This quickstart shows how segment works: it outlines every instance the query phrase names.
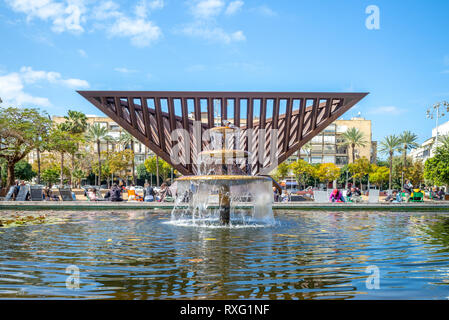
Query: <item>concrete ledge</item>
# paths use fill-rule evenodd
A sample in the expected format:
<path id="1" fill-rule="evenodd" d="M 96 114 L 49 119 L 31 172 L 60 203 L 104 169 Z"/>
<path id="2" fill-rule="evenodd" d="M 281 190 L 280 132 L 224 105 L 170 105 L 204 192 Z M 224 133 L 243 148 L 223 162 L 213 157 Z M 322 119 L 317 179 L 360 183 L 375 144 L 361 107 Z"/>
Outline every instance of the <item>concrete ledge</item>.
<path id="1" fill-rule="evenodd" d="M 64 202 L 60 201 L 56 202 L 48 201 L 26 201 L 22 202 L 0 202 L 0 211 L 13 210 L 17 211 L 56 210 L 76 211 L 113 210 L 170 210 L 174 207 L 174 203 L 146 202 L 98 202 L 76 201 Z M 424 203 L 379 203 L 375 204 L 361 203 L 325 203 L 305 202 L 273 203 L 273 210 L 287 210 L 310 211 L 314 210 L 329 211 L 405 211 L 449 212 L 449 201 L 440 201 L 442 202 Z M 248 203 L 240 203 L 237 207 L 243 209 L 247 209 L 252 206 Z"/>

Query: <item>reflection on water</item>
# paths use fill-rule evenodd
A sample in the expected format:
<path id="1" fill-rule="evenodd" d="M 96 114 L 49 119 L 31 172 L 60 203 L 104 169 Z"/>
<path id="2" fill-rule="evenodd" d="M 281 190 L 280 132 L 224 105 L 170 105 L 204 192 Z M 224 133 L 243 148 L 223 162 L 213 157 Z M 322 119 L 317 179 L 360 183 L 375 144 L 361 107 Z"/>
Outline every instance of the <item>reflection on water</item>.
<path id="1" fill-rule="evenodd" d="M 0 230 L 0 298 L 178 299 L 240 299 L 244 298 L 267 299 L 442 299 L 448 298 L 449 270 L 449 218 L 436 214 L 378 213 L 277 212 L 275 225 L 267 227 L 225 228 L 212 228 L 182 227 L 165 223 L 170 219 L 170 213 L 104 213 L 72 214 L 66 224 L 27 226 Z M 74 290 L 66 289 L 66 267 L 76 265 L 80 272 L 80 289 Z M 366 289 L 367 267 L 375 265 L 380 269 L 380 290 Z"/>

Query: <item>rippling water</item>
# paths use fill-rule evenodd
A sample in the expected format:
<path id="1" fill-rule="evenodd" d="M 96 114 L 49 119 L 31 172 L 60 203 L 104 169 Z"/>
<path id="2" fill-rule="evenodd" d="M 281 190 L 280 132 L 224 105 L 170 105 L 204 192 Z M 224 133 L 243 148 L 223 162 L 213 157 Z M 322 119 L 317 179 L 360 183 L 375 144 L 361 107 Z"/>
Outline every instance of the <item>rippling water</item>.
<path id="1" fill-rule="evenodd" d="M 0 298 L 173 299 L 360 299 L 446 299 L 449 295 L 449 217 L 439 214 L 376 213 L 358 212 L 332 213 L 324 212 L 276 212 L 276 224 L 270 227 L 244 228 L 203 228 L 179 226 L 167 224 L 170 214 L 165 212 L 151 213 L 103 213 L 71 214 L 66 224 L 25 226 L 0 230 Z M 66 267 L 73 265 L 79 268 L 79 289 L 68 289 Z M 379 289 L 367 289 L 367 278 L 373 274 L 366 271 L 369 266 L 379 269 Z"/>

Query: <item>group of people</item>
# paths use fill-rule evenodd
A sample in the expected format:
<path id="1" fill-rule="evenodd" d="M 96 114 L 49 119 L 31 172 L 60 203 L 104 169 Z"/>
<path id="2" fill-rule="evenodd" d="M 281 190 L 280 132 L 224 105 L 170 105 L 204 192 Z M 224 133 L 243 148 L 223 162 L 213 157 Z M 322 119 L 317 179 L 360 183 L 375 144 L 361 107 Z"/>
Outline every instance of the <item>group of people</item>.
<path id="1" fill-rule="evenodd" d="M 128 192 L 128 201 L 129 200 L 141 201 L 148 202 L 158 201 L 159 202 L 166 200 L 168 197 L 172 197 L 172 193 L 170 189 L 166 183 L 162 184 L 159 192 L 156 192 L 153 187 L 149 183 L 145 183 L 143 191 L 143 197 L 139 195 L 135 192 L 136 189 L 134 184 L 131 184 L 128 189 L 125 184 L 121 183 L 120 184 L 114 183 L 111 188 L 104 197 L 104 199 L 113 202 L 120 202 L 124 201 L 123 196 L 124 192 Z M 92 201 L 99 200 L 98 194 L 96 188 L 90 188 L 85 195 Z M 127 191 L 135 191 L 133 192 L 129 192 Z"/>
<path id="2" fill-rule="evenodd" d="M 334 189 L 330 195 L 329 200 L 331 202 L 344 202 L 348 201 L 353 202 L 360 202 L 361 200 L 361 193 L 360 189 L 354 186 L 350 186 L 346 193 L 346 199 L 343 193 L 339 190 L 338 189 Z"/>

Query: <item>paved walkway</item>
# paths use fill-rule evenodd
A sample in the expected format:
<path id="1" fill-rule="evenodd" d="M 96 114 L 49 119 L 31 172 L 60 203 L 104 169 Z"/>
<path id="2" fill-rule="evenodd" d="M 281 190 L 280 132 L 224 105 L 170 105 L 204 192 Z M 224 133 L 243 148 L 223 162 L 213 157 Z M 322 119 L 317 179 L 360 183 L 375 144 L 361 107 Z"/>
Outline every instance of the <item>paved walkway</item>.
<path id="1" fill-rule="evenodd" d="M 13 202 L 3 202 L 0 202 L 0 211 L 19 210 L 64 210 L 71 211 L 94 210 L 167 210 L 173 209 L 174 203 L 146 202 L 98 202 L 76 201 L 69 201 L 65 202 L 61 201 L 35 201 Z M 305 202 L 273 203 L 273 209 L 278 210 L 289 210 L 308 211 L 315 210 L 338 211 L 424 211 L 445 212 L 449 213 L 449 201 L 416 203 L 379 203 L 375 204 L 361 203 L 318 203 L 306 201 Z M 250 203 L 242 203 L 237 206 L 242 209 L 251 207 Z"/>

